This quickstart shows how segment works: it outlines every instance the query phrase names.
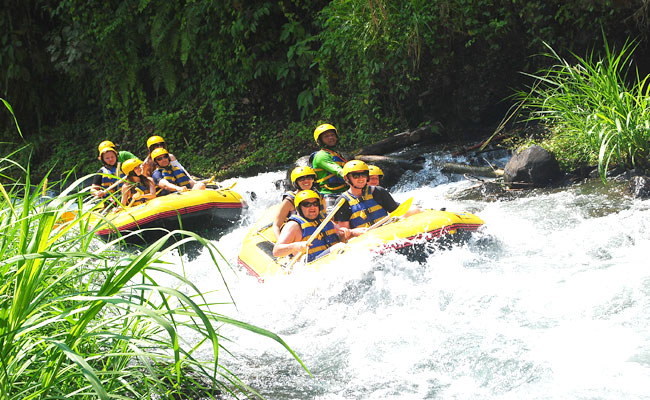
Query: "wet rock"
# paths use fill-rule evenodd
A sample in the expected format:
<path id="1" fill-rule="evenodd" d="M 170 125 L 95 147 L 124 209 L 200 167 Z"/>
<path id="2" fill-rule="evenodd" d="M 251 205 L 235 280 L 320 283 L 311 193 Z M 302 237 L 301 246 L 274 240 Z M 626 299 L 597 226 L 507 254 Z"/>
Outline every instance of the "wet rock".
<path id="1" fill-rule="evenodd" d="M 569 172 L 566 177 L 569 182 L 577 182 L 589 178 L 593 178 L 592 174 L 595 170 L 597 175 L 597 167 L 593 166 L 588 166 L 582 165 Z"/>
<path id="2" fill-rule="evenodd" d="M 646 199 L 650 198 L 650 177 L 646 176 L 635 176 L 631 178 L 628 186 L 628 190 L 631 195 L 635 198 Z"/>
<path id="3" fill-rule="evenodd" d="M 504 181 L 509 187 L 514 188 L 546 187 L 556 182 L 563 176 L 558 163 L 554 155 L 548 151 L 536 145 L 528 148 L 514 155 L 506 165 L 504 169 Z"/>
<path id="4" fill-rule="evenodd" d="M 645 176 L 645 169 L 638 167 L 630 170 L 626 170 L 623 166 L 618 166 L 608 170 L 606 176 L 607 180 L 611 180 L 619 182 L 625 182 L 630 180 L 634 177 L 639 176 Z M 589 178 L 600 179 L 598 168 L 594 166 L 594 168 L 589 174 Z"/>
<path id="5" fill-rule="evenodd" d="M 459 200 L 469 200 L 486 201 L 491 202 L 505 200 L 511 200 L 517 197 L 517 193 L 506 189 L 503 184 L 497 181 L 485 181 L 465 190 L 455 196 Z"/>
<path id="6" fill-rule="evenodd" d="M 645 170 L 642 168 L 638 168 L 637 166 L 637 168 L 630 170 L 624 170 L 618 174 L 614 176 L 614 180 L 621 182 L 624 182 L 632 180 L 635 177 L 645 176 Z"/>

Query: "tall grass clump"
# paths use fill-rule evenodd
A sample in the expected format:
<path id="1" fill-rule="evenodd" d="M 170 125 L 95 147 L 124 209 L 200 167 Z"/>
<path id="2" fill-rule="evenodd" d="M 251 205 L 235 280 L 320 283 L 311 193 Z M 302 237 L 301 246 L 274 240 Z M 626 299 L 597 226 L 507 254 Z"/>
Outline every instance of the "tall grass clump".
<path id="1" fill-rule="evenodd" d="M 587 165 L 598 165 L 599 176 L 605 182 L 608 169 L 615 165 L 627 168 L 649 167 L 648 156 L 650 152 L 650 104 L 648 76 L 640 77 L 637 69 L 632 79 L 628 74 L 631 68 L 633 53 L 636 47 L 633 42 L 626 42 L 619 51 L 612 51 L 605 39 L 604 46 L 605 58 L 598 58 L 593 51 L 585 58 L 573 55 L 577 61 L 574 66 L 562 58 L 546 43 L 549 52 L 545 55 L 554 59 L 555 64 L 535 75 L 535 83 L 528 92 L 520 92 L 516 95 L 523 101 L 523 109 L 528 110 L 530 119 L 544 122 L 551 128 L 552 134 L 542 145 L 553 151 L 564 168 L 569 169 Z"/>
<path id="2" fill-rule="evenodd" d="M 105 244 L 96 239 L 86 211 L 79 210 L 73 218 L 61 218 L 73 202 L 81 205 L 82 194 L 72 192 L 79 180 L 56 197 L 47 197 L 47 178 L 36 185 L 31 184 L 29 170 L 6 158 L 0 158 L 0 361 L 0 399 L 74 398 L 79 399 L 183 398 L 248 397 L 259 396 L 232 372 L 218 362 L 225 338 L 219 334 L 219 327 L 228 324 L 271 338 L 282 345 L 302 364 L 296 355 L 280 337 L 268 331 L 219 314 L 192 283 L 160 261 L 165 254 L 190 241 L 201 242 L 211 254 L 216 273 L 221 273 L 217 261 L 218 251 L 211 243 L 190 232 L 181 231 L 173 232 L 135 254 L 120 250 L 118 240 Z M 183 289 L 159 285 L 161 274 L 174 277 Z M 167 246 L 167 239 L 174 234 L 185 235 L 182 240 Z M 197 358 L 197 351 L 209 348 L 209 360 Z"/>

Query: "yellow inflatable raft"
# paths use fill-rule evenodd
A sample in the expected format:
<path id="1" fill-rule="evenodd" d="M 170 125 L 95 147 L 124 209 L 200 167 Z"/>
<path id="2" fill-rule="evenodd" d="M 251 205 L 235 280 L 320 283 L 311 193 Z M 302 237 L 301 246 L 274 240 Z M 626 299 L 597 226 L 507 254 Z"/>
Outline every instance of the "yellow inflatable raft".
<path id="1" fill-rule="evenodd" d="M 107 239 L 112 236 L 149 228 L 163 228 L 167 230 L 179 229 L 194 230 L 214 227 L 219 228 L 226 227 L 233 222 L 239 220 L 246 203 L 240 194 L 229 189 L 207 189 L 171 194 L 155 198 L 145 203 L 116 212 L 110 212 L 106 215 L 92 214 L 90 224 L 99 226 L 96 234 L 103 239 Z M 159 230 L 143 232 L 144 241 L 150 241 L 162 236 L 166 232 Z M 137 241 L 142 241 L 143 237 L 129 236 Z"/>
<path id="2" fill-rule="evenodd" d="M 333 246 L 328 253 L 307 264 L 307 268 L 319 269 L 328 264 L 351 252 L 361 251 L 379 253 L 394 249 L 412 256 L 426 255 L 425 244 L 442 239 L 460 240 L 465 239 L 485 223 L 478 216 L 468 213 L 457 213 L 435 210 L 424 210 L 423 212 L 387 223 L 347 242 Z M 244 240 L 238 259 L 238 264 L 261 281 L 266 277 L 290 272 L 288 266 L 291 260 L 287 257 L 279 258 L 273 257 L 272 250 L 276 239 L 271 227 L 272 222 L 280 205 L 267 209 L 264 215 L 250 230 Z M 301 266 L 300 261 L 295 268 Z"/>

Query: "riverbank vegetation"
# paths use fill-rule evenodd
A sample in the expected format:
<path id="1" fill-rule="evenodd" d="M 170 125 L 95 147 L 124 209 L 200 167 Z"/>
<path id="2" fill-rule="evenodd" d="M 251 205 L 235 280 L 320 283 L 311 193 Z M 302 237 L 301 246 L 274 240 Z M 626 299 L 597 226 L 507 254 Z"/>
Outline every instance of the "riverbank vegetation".
<path id="1" fill-rule="evenodd" d="M 286 163 L 315 149 L 311 131 L 320 122 L 332 122 L 340 131 L 344 148 L 353 149 L 400 131 L 434 123 L 445 128 L 439 131 L 447 140 L 461 140 L 489 132 L 503 117 L 510 105 L 505 99 L 531 78 L 519 72 L 532 73 L 547 64 L 534 55 L 544 50 L 544 41 L 564 57 L 600 48 L 601 28 L 615 44 L 639 36 L 639 46 L 646 47 L 648 1 L 584 1 L 538 0 L 496 3 L 484 0 L 389 1 L 383 0 L 294 0 L 208 1 L 119 0 L 95 3 L 78 0 L 5 0 L 0 22 L 0 93 L 13 105 L 20 120 L 25 122 L 24 139 L 16 135 L 8 118 L 3 121 L 3 141 L 32 147 L 19 162 L 31 165 L 36 176 L 44 176 L 51 167 L 57 175 L 72 170 L 77 177 L 97 170 L 96 145 L 106 138 L 143 157 L 146 137 L 160 133 L 191 172 L 202 176 L 249 173 Z M 634 61 L 647 69 L 649 52 L 638 52 Z"/>
<path id="2" fill-rule="evenodd" d="M 227 324 L 270 338 L 283 346 L 301 362 L 283 340 L 275 334 L 247 323 L 229 318 L 215 310 L 218 306 L 206 298 L 195 285 L 163 261 L 167 254 L 192 241 L 199 241 L 211 255 L 216 275 L 220 275 L 221 259 L 214 245 L 191 232 L 174 232 L 138 252 L 123 251 L 119 240 L 108 243 L 98 241 L 85 213 L 70 211 L 72 205 L 82 206 L 82 195 L 65 191 L 53 198 L 48 196 L 47 179 L 32 185 L 29 169 L 5 157 L 0 160 L 0 231 L 0 392 L 1 399 L 77 398 L 81 399 L 138 398 L 215 398 L 221 393 L 229 393 L 235 398 L 253 396 L 254 390 L 238 379 L 236 373 L 219 363 L 226 338 L 219 334 L 220 326 Z M 170 245 L 165 242 L 173 233 L 184 238 Z M 182 290 L 160 283 L 174 280 Z M 198 357 L 197 352 L 207 350 L 209 357 Z"/>
<path id="3" fill-rule="evenodd" d="M 605 181 L 609 167 L 620 167 L 628 169 L 639 167 L 650 169 L 650 75 L 641 76 L 638 69 L 632 69 L 633 54 L 636 46 L 633 42 L 627 42 L 619 49 L 610 49 L 605 39 L 603 59 L 592 52 L 585 59 L 574 54 L 575 64 L 563 58 L 549 46 L 547 55 L 556 63 L 533 76 L 536 80 L 530 92 L 519 92 L 524 111 L 529 111 L 530 119 L 540 121 L 550 128 L 550 134 L 541 141 L 542 145 L 555 154 L 562 167 L 568 170 L 597 165 L 601 179 Z"/>

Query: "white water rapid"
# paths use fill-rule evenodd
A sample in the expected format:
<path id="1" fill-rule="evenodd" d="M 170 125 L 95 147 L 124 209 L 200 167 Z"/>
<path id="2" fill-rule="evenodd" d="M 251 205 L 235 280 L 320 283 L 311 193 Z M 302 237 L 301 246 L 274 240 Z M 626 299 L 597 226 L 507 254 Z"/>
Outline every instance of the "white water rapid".
<path id="1" fill-rule="evenodd" d="M 430 160 L 440 156 L 428 155 L 427 168 L 404 176 L 400 185 L 391 189 L 398 202 L 412 196 L 421 207 L 475 212 L 487 225 L 466 244 L 433 253 L 425 264 L 408 261 L 404 255 L 390 254 L 377 259 L 350 259 L 317 274 L 301 271 L 261 283 L 236 266 L 237 255 L 250 224 L 281 197 L 273 182 L 284 177 L 284 170 L 236 180 L 238 193 L 256 192 L 243 221 L 214 242 L 235 268 L 222 268 L 236 305 L 213 307 L 222 314 L 260 326 L 280 335 L 305 363 L 313 376 L 309 376 L 282 346 L 273 341 L 226 325 L 220 333 L 233 341 L 224 345 L 233 355 L 221 351 L 219 362 L 269 399 L 650 399 L 650 201 L 631 200 L 613 188 L 604 189 L 601 184 L 584 184 L 558 190 L 538 191 L 510 201 L 455 200 L 457 193 L 474 185 L 460 176 L 443 176 Z M 185 273 L 216 301 L 229 301 L 226 290 L 206 251 L 185 265 Z"/>

